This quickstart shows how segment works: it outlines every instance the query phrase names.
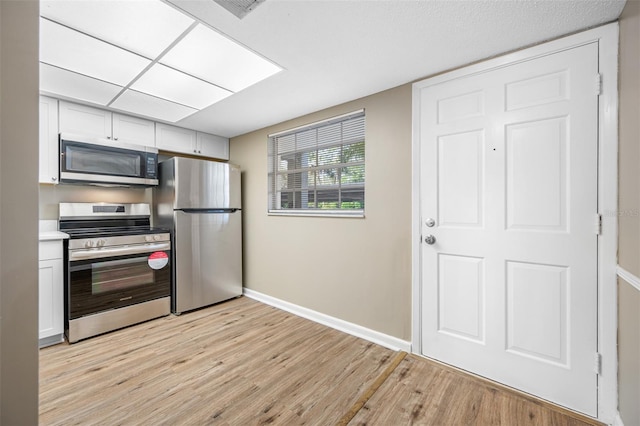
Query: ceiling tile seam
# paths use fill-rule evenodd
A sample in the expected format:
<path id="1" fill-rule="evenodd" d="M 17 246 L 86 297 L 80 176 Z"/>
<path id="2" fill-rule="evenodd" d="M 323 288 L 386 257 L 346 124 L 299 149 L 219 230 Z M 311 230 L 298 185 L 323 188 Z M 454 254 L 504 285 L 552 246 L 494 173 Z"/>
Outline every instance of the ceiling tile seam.
<path id="1" fill-rule="evenodd" d="M 179 36 L 158 55 L 155 59 L 145 56 L 113 43 L 86 33 L 77 29 L 41 15 L 41 18 L 54 23 L 91 38 L 151 61 L 143 70 L 126 85 L 123 86 L 114 82 L 105 80 L 89 75 L 41 61 L 42 63 L 70 72 L 110 84 L 121 87 L 121 90 L 105 105 L 109 107 L 127 90 L 135 90 L 129 88 L 139 79 L 154 65 L 158 63 L 164 56 L 195 28 L 201 23 L 197 19 Z M 236 92 L 219 85 L 203 79 L 186 72 L 164 64 L 160 64 L 162 65 L 201 81 L 219 88 L 233 94 Z M 134 91 L 170 102 L 194 109 L 198 111 L 202 109 L 157 96 L 138 90 Z"/>
<path id="2" fill-rule="evenodd" d="M 87 33 L 78 29 L 57 21 L 47 17 L 41 15 L 40 18 L 61 26 L 83 35 L 89 37 L 93 39 L 117 48 L 147 60 L 152 60 L 152 58 L 133 51 L 129 49 L 111 42 Z"/>
<path id="3" fill-rule="evenodd" d="M 219 84 L 209 81 L 197 76 L 185 71 L 178 69 L 174 67 L 161 62 L 157 62 L 161 65 L 177 72 L 179 72 L 200 81 L 205 83 L 216 87 L 232 94 L 239 93 L 236 91 L 234 91 L 223 86 Z"/>
<path id="4" fill-rule="evenodd" d="M 134 89 L 128 89 L 129 91 L 138 93 L 164 101 L 177 105 L 178 105 L 194 110 L 194 112 L 197 112 L 201 110 L 199 109 L 189 105 L 183 104 L 184 103 L 174 101 L 164 98 L 138 90 Z M 111 107 L 112 108 L 120 110 L 119 108 Z"/>
<path id="5" fill-rule="evenodd" d="M 143 70 L 126 85 L 122 85 L 86 74 L 41 61 L 43 63 L 57 68 L 63 70 L 87 77 L 99 81 L 121 87 L 121 90 L 105 105 L 109 107 L 127 90 L 134 90 L 129 88 L 146 73 L 152 66 L 156 64 L 174 47 L 181 41 L 195 28 L 201 23 L 196 20 L 179 36 L 169 45 L 154 59 L 140 54 L 118 45 L 86 33 L 77 29 L 41 15 L 41 18 L 54 23 L 91 38 L 115 47 L 135 55 L 151 61 Z M 203 79 L 189 73 L 164 64 L 160 64 L 166 67 L 189 76 L 193 78 L 214 86 L 233 94 L 236 92 L 220 85 Z M 137 92 L 146 94 L 151 96 L 198 110 L 202 110 L 192 106 L 186 105 L 167 99 L 162 98 L 136 89 Z"/>
<path id="6" fill-rule="evenodd" d="M 232 42 L 243 48 L 264 60 L 281 69 L 280 73 L 281 72 L 287 70 L 287 69 L 278 63 L 252 48 L 249 47 L 245 44 L 239 41 L 235 38 L 210 25 L 188 11 L 177 6 L 164 0 L 161 0 L 164 2 L 185 15 L 195 20 L 205 27 L 209 29 L 226 38 Z"/>
<path id="7" fill-rule="evenodd" d="M 122 85 L 115 83 L 79 72 L 75 71 L 44 61 L 40 60 L 39 62 L 42 64 L 67 72 L 80 76 L 90 78 L 99 82 L 105 83 L 110 85 L 119 87 L 123 87 Z"/>
<path id="8" fill-rule="evenodd" d="M 147 58 L 151 60 L 151 63 L 147 65 L 144 69 L 125 86 L 121 90 L 106 106 L 109 107 L 123 94 L 128 90 L 134 90 L 129 88 L 137 81 L 153 66 L 158 63 L 161 58 L 181 41 L 198 25 L 198 21 L 194 21 L 188 28 L 162 51 L 155 59 Z M 144 93 L 152 97 L 153 95 L 138 90 L 137 92 Z M 154 96 L 159 99 L 163 99 L 157 96 Z M 193 109 L 199 110 L 197 107 Z M 169 101 L 168 99 L 164 99 L 165 100 Z"/>

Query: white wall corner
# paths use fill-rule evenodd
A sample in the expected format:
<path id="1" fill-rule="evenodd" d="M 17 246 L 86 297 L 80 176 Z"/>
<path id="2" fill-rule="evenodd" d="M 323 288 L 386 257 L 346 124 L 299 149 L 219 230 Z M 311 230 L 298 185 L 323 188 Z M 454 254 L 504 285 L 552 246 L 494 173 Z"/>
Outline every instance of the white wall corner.
<path id="1" fill-rule="evenodd" d="M 407 341 L 352 323 L 288 302 L 264 294 L 244 287 L 243 292 L 244 296 L 277 308 L 298 316 L 363 339 L 395 351 L 400 351 L 411 352 L 411 342 Z"/>
<path id="2" fill-rule="evenodd" d="M 612 426 L 624 426 L 624 424 L 621 417 L 619 411 L 616 415 L 612 424 Z"/>

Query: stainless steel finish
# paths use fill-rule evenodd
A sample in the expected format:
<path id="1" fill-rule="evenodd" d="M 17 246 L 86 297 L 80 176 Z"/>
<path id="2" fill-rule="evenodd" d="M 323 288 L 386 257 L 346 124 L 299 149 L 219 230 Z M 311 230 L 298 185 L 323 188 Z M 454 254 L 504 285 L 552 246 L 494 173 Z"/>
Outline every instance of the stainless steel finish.
<path id="1" fill-rule="evenodd" d="M 164 297 L 145 302 L 136 304 L 83 317 L 69 321 L 68 329 L 65 330 L 68 341 L 71 343 L 90 337 L 120 328 L 167 315 L 170 313 L 170 297 Z"/>
<path id="2" fill-rule="evenodd" d="M 159 152 L 157 148 L 139 145 L 120 142 L 119 141 L 114 143 L 114 139 L 106 139 L 91 137 L 84 135 L 65 133 L 60 133 L 60 139 L 69 141 L 85 143 L 96 145 L 126 149 L 143 152 L 155 153 L 156 154 Z"/>
<path id="3" fill-rule="evenodd" d="M 199 160 L 181 157 L 175 157 L 169 160 L 160 163 L 159 167 L 160 181 L 160 187 L 155 189 L 156 203 L 166 210 L 165 214 L 170 216 L 173 209 L 193 209 L 214 208 L 218 209 L 231 208 L 241 208 L 240 187 L 240 167 L 227 163 L 222 163 L 204 160 Z"/>
<path id="4" fill-rule="evenodd" d="M 426 244 L 433 245 L 436 241 L 436 240 L 435 236 L 431 235 L 427 235 L 426 237 L 425 235 L 424 241 Z"/>
<path id="5" fill-rule="evenodd" d="M 201 213 L 187 213 L 177 210 L 174 217 L 175 223 L 175 289 L 174 312 L 179 313 L 226 300 L 242 294 L 242 258 L 241 235 L 242 220 L 241 212 L 213 214 Z"/>
<path id="6" fill-rule="evenodd" d="M 60 172 L 60 179 L 63 180 L 78 181 L 103 182 L 108 184 L 113 182 L 115 178 L 121 185 L 114 184 L 114 186 L 122 186 L 122 184 L 141 185 L 158 185 L 158 179 L 137 178 L 118 176 L 118 177 L 102 175 L 90 175 L 82 173 Z"/>
<path id="7" fill-rule="evenodd" d="M 226 300 L 242 294 L 242 226 L 240 180 L 240 168 L 231 164 L 175 157 L 159 164 L 159 186 L 154 188 L 154 200 L 153 215 L 154 225 L 168 228 L 173 231 L 173 249 L 172 253 L 174 274 L 172 308 L 173 313 L 180 313 Z"/>
<path id="8" fill-rule="evenodd" d="M 425 222 L 426 226 L 429 227 L 434 227 L 435 225 L 435 220 L 432 218 L 428 218 Z"/>
<path id="9" fill-rule="evenodd" d="M 125 246 L 121 246 L 110 248 L 94 248 L 83 250 L 69 250 L 69 260 L 71 261 L 101 258 L 145 253 L 157 251 L 171 251 L 171 245 L 168 241 L 161 243 L 151 243 Z"/>
<path id="10" fill-rule="evenodd" d="M 59 203 L 59 215 L 60 219 L 91 219 L 107 217 L 149 217 L 151 212 L 149 204 L 145 203 Z M 125 212 L 94 212 L 94 206 L 101 207 L 123 207 Z"/>
<path id="11" fill-rule="evenodd" d="M 130 235 L 110 237 L 75 239 L 69 240 L 69 249 L 72 250 L 103 247 L 106 248 L 114 246 L 126 246 L 157 242 L 168 242 L 170 239 L 170 233 L 162 233 L 160 234 Z"/>
<path id="12" fill-rule="evenodd" d="M 158 184 L 158 180 L 138 177 L 114 176 L 106 174 L 82 173 L 62 171 L 62 163 L 66 154 L 65 152 L 60 152 L 61 169 L 60 172 L 60 182 L 78 183 L 102 186 L 129 186 L 133 185 L 154 186 Z M 158 148 L 127 143 L 123 143 L 116 140 L 91 137 L 84 135 L 65 133 L 60 133 L 60 140 L 90 145 L 114 148 L 125 150 L 154 154 L 158 154 Z"/>

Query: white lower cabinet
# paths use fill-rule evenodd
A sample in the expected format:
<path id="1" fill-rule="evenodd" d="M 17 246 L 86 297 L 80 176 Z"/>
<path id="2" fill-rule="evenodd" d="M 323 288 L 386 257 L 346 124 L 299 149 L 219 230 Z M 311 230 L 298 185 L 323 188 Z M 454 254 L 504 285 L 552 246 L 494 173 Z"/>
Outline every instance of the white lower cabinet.
<path id="1" fill-rule="evenodd" d="M 41 241 L 39 244 L 39 346 L 44 347 L 64 341 L 64 302 L 62 240 L 56 240 L 54 241 Z"/>

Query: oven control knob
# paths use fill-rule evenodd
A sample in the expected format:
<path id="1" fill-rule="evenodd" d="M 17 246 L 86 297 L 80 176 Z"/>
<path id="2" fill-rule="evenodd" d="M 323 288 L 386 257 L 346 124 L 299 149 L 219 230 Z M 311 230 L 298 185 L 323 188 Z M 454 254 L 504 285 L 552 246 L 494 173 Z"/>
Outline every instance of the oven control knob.
<path id="1" fill-rule="evenodd" d="M 90 241 L 86 241 L 84 245 L 86 249 L 87 248 L 91 248 L 95 246 L 95 243 L 96 242 L 88 240 Z"/>
<path id="2" fill-rule="evenodd" d="M 106 241 L 107 240 L 101 239 L 99 239 L 98 241 L 97 239 L 96 246 L 101 247 L 105 245 Z"/>
<path id="3" fill-rule="evenodd" d="M 150 235 L 146 235 L 145 237 L 145 241 L 150 242 L 154 241 L 153 240 L 153 237 Z"/>
<path id="4" fill-rule="evenodd" d="M 155 241 L 159 241 L 161 238 L 161 236 L 159 235 L 154 235 L 154 237 L 153 237 Z"/>

